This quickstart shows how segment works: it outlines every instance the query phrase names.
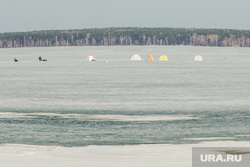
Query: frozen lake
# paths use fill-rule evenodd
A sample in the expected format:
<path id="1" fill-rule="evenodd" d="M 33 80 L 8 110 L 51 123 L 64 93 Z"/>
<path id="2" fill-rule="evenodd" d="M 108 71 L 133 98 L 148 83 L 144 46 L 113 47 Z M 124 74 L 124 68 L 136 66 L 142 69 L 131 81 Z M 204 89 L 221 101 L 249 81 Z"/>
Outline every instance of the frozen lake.
<path id="1" fill-rule="evenodd" d="M 202 141 L 249 141 L 250 102 L 250 48 L 226 48 L 171 46 L 117 46 L 113 47 L 73 47 L 0 49 L 0 78 L 1 82 L 0 93 L 0 144 L 21 144 L 51 146 L 79 147 L 93 145 L 127 145 L 150 144 L 187 144 L 198 143 Z M 131 62 L 130 58 L 135 53 L 139 54 L 143 59 L 150 53 L 156 61 L 152 62 Z M 96 58 L 97 62 L 86 62 L 88 54 L 93 54 Z M 168 62 L 159 62 L 158 58 L 163 54 L 168 56 Z M 194 58 L 196 54 L 202 55 L 204 62 L 195 62 Z M 46 63 L 37 61 L 39 56 L 48 60 Z M 18 59 L 18 63 L 13 62 L 14 57 Z"/>

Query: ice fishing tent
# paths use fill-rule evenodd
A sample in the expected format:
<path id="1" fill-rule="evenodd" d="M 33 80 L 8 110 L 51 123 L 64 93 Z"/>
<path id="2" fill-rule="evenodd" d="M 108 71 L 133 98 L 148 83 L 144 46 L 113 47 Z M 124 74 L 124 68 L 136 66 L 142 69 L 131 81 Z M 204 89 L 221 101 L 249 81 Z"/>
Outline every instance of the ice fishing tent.
<path id="1" fill-rule="evenodd" d="M 93 55 L 89 55 L 87 59 L 87 61 L 96 61 L 95 57 Z"/>
<path id="2" fill-rule="evenodd" d="M 131 57 L 131 61 L 138 61 L 142 60 L 140 55 L 136 54 L 135 54 Z"/>
<path id="3" fill-rule="evenodd" d="M 154 61 L 153 56 L 149 54 L 146 58 L 145 61 Z"/>
<path id="4" fill-rule="evenodd" d="M 203 59 L 201 55 L 196 55 L 194 59 L 194 61 L 203 61 Z"/>
<path id="5" fill-rule="evenodd" d="M 159 59 L 159 61 L 168 61 L 168 59 L 166 55 L 162 55 Z"/>

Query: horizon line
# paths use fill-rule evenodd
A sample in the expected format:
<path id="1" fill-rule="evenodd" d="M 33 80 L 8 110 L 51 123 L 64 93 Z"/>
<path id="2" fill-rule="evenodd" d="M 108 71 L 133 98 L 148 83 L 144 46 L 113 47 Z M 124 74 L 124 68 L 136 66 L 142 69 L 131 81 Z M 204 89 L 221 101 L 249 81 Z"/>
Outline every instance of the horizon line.
<path id="1" fill-rule="evenodd" d="M 250 30 L 244 29 L 240 29 L 224 28 L 197 28 L 193 27 L 191 28 L 175 27 L 106 27 L 100 28 L 94 27 L 92 28 L 87 28 L 77 29 L 79 28 L 73 29 L 49 29 L 37 30 L 21 31 L 4 32 L 0 32 L 0 34 L 4 34 L 17 33 L 25 33 L 34 32 L 51 31 L 78 31 L 85 30 L 102 29 L 130 29 L 128 28 L 135 29 L 177 29 L 198 30 L 226 30 L 243 31 L 250 31 Z"/>

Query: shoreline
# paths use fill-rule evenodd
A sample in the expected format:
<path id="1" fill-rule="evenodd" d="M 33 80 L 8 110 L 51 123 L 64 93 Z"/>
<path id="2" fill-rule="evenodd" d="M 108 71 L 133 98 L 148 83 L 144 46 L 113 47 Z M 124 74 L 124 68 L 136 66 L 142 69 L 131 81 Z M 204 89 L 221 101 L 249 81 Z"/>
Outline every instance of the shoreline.
<path id="1" fill-rule="evenodd" d="M 203 142 L 196 144 L 189 144 L 173 145 L 167 144 L 145 145 L 137 145 L 115 146 L 98 146 L 74 147 L 70 148 L 57 146 L 38 146 L 15 144 L 4 144 L 0 145 L 0 157 L 1 167 L 7 167 L 12 166 L 18 167 L 33 166 L 40 167 L 44 166 L 48 167 L 59 166 L 63 167 L 70 166 L 78 167 L 83 166 L 93 167 L 106 166 L 104 167 L 117 166 L 122 167 L 133 166 L 140 167 L 151 166 L 164 167 L 162 166 L 181 167 L 185 166 L 187 167 L 191 167 L 192 163 L 192 147 L 250 147 L 250 142 L 220 141 L 214 142 Z"/>
<path id="2" fill-rule="evenodd" d="M 18 47 L 0 47 L 0 49 L 11 49 L 32 48 L 78 48 L 97 47 L 129 47 L 188 47 L 205 48 L 238 48 L 250 48 L 250 47 L 244 46 L 246 47 L 232 46 L 208 46 L 192 45 L 89 45 L 77 46 L 71 45 L 73 46 L 34 46 Z"/>

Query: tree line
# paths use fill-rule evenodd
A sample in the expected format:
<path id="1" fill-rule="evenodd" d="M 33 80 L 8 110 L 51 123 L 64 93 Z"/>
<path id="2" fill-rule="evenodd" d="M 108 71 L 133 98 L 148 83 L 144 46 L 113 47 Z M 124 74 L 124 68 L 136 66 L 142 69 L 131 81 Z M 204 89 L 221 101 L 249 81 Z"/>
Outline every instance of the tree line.
<path id="1" fill-rule="evenodd" d="M 23 32 L 1 33 L 0 36 L 0 48 L 30 47 L 41 47 L 64 46 L 102 46 L 125 45 L 183 45 L 206 46 L 221 46 L 225 47 L 229 46 L 250 47 L 250 31 L 248 30 L 217 29 L 199 29 L 191 28 L 187 29 L 183 28 L 96 28 L 92 29 L 70 30 L 47 30 L 41 31 Z"/>

